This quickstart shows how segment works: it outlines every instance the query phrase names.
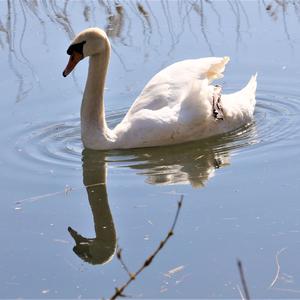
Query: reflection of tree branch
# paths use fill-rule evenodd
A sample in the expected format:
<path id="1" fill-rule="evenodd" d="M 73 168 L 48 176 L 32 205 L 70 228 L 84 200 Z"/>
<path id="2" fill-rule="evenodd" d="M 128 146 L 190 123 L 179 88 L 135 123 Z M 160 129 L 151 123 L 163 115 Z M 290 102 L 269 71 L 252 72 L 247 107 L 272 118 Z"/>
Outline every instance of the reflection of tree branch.
<path id="1" fill-rule="evenodd" d="M 112 50 L 119 60 L 125 71 L 127 72 L 132 71 L 126 66 L 125 62 L 122 57 L 117 51 L 113 45 L 111 45 L 111 48 Z"/>
<path id="2" fill-rule="evenodd" d="M 170 49 L 168 53 L 170 56 L 170 54 L 174 48 L 175 41 L 173 29 L 172 23 L 172 19 L 170 18 L 170 14 L 168 8 L 169 7 L 165 5 L 165 1 L 162 0 L 161 3 L 162 8 L 163 12 L 164 15 L 167 23 L 167 25 L 171 40 L 171 44 Z M 168 3 L 167 1 L 166 3 Z"/>
<path id="3" fill-rule="evenodd" d="M 75 35 L 69 19 L 68 18 L 67 13 L 67 9 L 69 1 L 67 0 L 65 0 L 63 9 L 60 9 L 57 5 L 56 1 L 54 0 L 50 0 L 49 2 L 55 17 L 55 20 L 57 24 L 60 24 L 67 34 L 70 40 L 71 39 L 75 36 L 73 35 Z"/>
<path id="4" fill-rule="evenodd" d="M 216 15 L 218 20 L 218 31 L 223 35 L 222 27 L 221 16 L 220 14 L 215 7 L 213 2 L 209 0 L 206 0 L 206 4 L 207 2 L 210 6 L 212 10 Z"/>
<path id="5" fill-rule="evenodd" d="M 286 6 L 284 1 L 282 7 L 282 15 L 283 21 L 284 31 L 286 35 L 286 37 L 291 47 L 292 49 L 293 47 L 293 45 L 290 37 L 290 33 L 289 35 L 286 19 Z"/>
<path id="6" fill-rule="evenodd" d="M 108 21 L 105 30 L 108 36 L 113 39 L 116 38 L 120 38 L 121 41 L 123 41 L 122 36 L 122 32 L 124 25 L 124 19 L 123 6 L 119 4 L 115 4 L 115 14 L 112 13 L 111 8 L 107 7 L 106 10 L 111 12 L 108 14 L 107 21 Z"/>
<path id="7" fill-rule="evenodd" d="M 232 11 L 236 18 L 237 23 L 236 24 L 236 49 L 238 52 L 239 46 L 239 44 L 241 40 L 240 30 L 241 26 L 240 17 L 239 7 L 236 2 L 235 0 L 234 4 L 235 2 L 235 8 L 234 6 L 231 1 L 232 0 L 228 0 L 228 2 Z M 236 7 L 236 11 L 235 9 Z"/>
<path id="8" fill-rule="evenodd" d="M 24 21 L 23 29 L 22 30 L 20 39 L 19 44 L 19 48 L 21 56 L 24 60 L 26 65 L 30 70 L 32 74 L 32 75 L 38 82 L 36 74 L 33 67 L 28 59 L 25 55 L 23 49 L 23 42 L 27 26 L 27 18 L 22 1 L 21 0 L 20 5 Z"/>
<path id="9" fill-rule="evenodd" d="M 298 20 L 299 23 L 300 21 L 300 12 L 298 4 L 300 4 L 295 1 L 292 2 L 292 3 L 294 7 L 295 14 Z"/>
<path id="10" fill-rule="evenodd" d="M 24 0 L 24 4 L 27 8 L 36 18 L 39 22 L 43 30 L 43 44 L 47 47 L 48 47 L 47 42 L 47 37 L 45 25 L 45 21 L 39 16 L 37 8 L 38 8 L 38 2 L 31 1 L 25 0 Z"/>
<path id="11" fill-rule="evenodd" d="M 159 52 L 156 47 L 151 46 L 151 38 L 153 35 L 152 23 L 151 22 L 149 13 L 145 8 L 140 2 L 137 2 L 136 4 L 136 8 L 139 14 L 138 15 L 140 16 L 138 16 L 142 21 L 143 25 L 144 39 L 144 43 L 145 43 L 147 47 L 145 47 L 146 51 L 144 55 L 145 61 L 146 61 L 149 56 L 147 50 L 150 48 L 159 55 Z"/>
<path id="12" fill-rule="evenodd" d="M 7 34 L 7 31 L 4 26 L 0 17 L 0 32 L 4 32 L 2 33 Z M 0 37 L 0 44 L 1 48 L 4 48 L 4 44 L 1 38 L 1 34 Z"/>
<path id="13" fill-rule="evenodd" d="M 144 18 L 144 19 L 146 22 L 148 26 L 150 33 L 152 33 L 152 28 L 151 23 L 150 21 L 148 12 L 146 11 L 144 7 L 141 3 L 137 2 L 137 8 L 140 13 Z"/>
<path id="14" fill-rule="evenodd" d="M 89 22 L 90 21 L 91 11 L 90 7 L 87 5 L 84 6 L 83 14 L 85 21 L 85 22 Z"/>
<path id="15" fill-rule="evenodd" d="M 149 12 L 149 16 L 151 16 L 154 20 L 156 24 L 157 28 L 158 35 L 160 36 L 160 43 L 162 43 L 162 34 L 160 30 L 160 26 L 158 20 L 153 11 L 148 1 L 149 0 L 145 0 L 145 2 L 147 6 Z"/>
<path id="16" fill-rule="evenodd" d="M 136 9 L 134 6 L 133 9 L 134 13 L 138 12 L 138 14 L 136 14 L 141 21 L 143 26 L 143 32 L 145 44 L 147 44 L 147 46 L 150 46 L 150 41 L 152 33 L 152 28 L 148 13 L 145 9 L 141 3 L 137 2 L 136 5 Z M 149 54 L 145 53 L 145 57 L 149 56 L 147 55 Z"/>
<path id="17" fill-rule="evenodd" d="M 129 1 L 127 5 L 128 7 L 132 12 L 140 21 L 140 23 L 142 24 L 143 30 L 142 28 L 143 32 L 144 37 L 145 36 L 147 32 L 146 33 L 147 29 L 147 28 L 143 19 L 140 14 L 137 6 L 135 6 L 134 2 Z"/>
<path id="18" fill-rule="evenodd" d="M 125 9 L 124 11 L 124 15 L 126 19 L 126 23 L 128 24 L 127 27 L 126 35 L 127 41 L 127 45 L 132 45 L 133 43 L 133 38 L 131 33 L 132 29 L 132 21 L 130 17 L 127 13 Z"/>
<path id="19" fill-rule="evenodd" d="M 278 10 L 281 10 L 283 26 L 283 29 L 290 47 L 293 49 L 293 45 L 288 29 L 286 18 L 287 9 L 289 4 L 290 3 L 284 0 L 273 0 L 274 3 L 272 3 L 266 4 L 264 1 L 264 5 L 267 12 L 275 21 L 278 19 Z M 300 21 L 299 14 L 297 14 L 297 5 L 295 1 L 292 1 L 296 15 L 298 16 L 298 20 Z"/>
<path id="20" fill-rule="evenodd" d="M 22 100 L 28 93 L 32 88 L 32 86 L 31 86 L 27 89 L 25 89 L 24 84 L 24 78 L 22 75 L 15 66 L 13 62 L 13 57 L 18 61 L 22 64 L 22 62 L 17 55 L 14 45 L 14 34 L 16 31 L 16 13 L 15 8 L 12 4 L 10 0 L 8 0 L 7 3 L 7 14 L 6 29 L 5 31 L 6 35 L 6 39 L 9 47 L 8 58 L 9 65 L 11 69 L 17 78 L 18 80 L 18 86 L 16 100 L 18 102 Z M 13 19 L 13 25 L 12 22 L 12 17 Z"/>
<path id="21" fill-rule="evenodd" d="M 196 41 L 199 41 L 198 37 L 195 33 L 191 24 L 190 19 L 191 18 L 187 18 L 187 20 L 190 32 L 191 32 L 194 37 Z M 188 13 L 188 9 L 186 5 L 185 8 L 186 13 Z M 192 5 L 190 6 L 191 8 L 192 10 Z"/>
<path id="22" fill-rule="evenodd" d="M 169 48 L 167 53 L 168 57 L 180 42 L 182 36 L 187 28 L 197 41 L 202 36 L 211 54 L 214 55 L 213 48 L 207 30 L 206 18 L 208 14 L 215 18 L 218 25 L 218 30 L 222 35 L 222 14 L 216 2 L 209 0 L 196 0 L 171 2 L 166 0 L 154 2 L 145 0 L 127 1 L 120 1 L 98 0 L 98 7 L 96 1 L 84 1 L 80 8 L 85 20 L 91 23 L 91 16 L 95 17 L 97 9 L 107 18 L 109 29 L 107 33 L 113 39 L 117 37 L 113 50 L 126 71 L 128 70 L 122 57 L 123 53 L 117 46 L 121 43 L 126 46 L 135 46 L 135 41 L 131 35 L 139 29 L 143 35 L 146 46 L 143 50 L 146 58 L 149 49 L 158 54 L 157 43 L 166 44 Z M 8 44 L 8 63 L 17 80 L 17 101 L 22 100 L 35 84 L 33 79 L 28 81 L 17 62 L 24 64 L 30 69 L 34 79 L 38 82 L 35 72 L 26 54 L 25 44 L 28 33 L 29 15 L 33 15 L 38 20 L 38 24 L 43 33 L 43 44 L 47 47 L 47 38 L 46 25 L 49 21 L 65 31 L 70 39 L 74 36 L 72 21 L 73 13 L 69 12 L 71 0 L 44 0 L 40 1 L 24 0 L 16 1 L 6 0 L 3 6 L 7 6 L 7 16 L 3 17 L 8 19 L 0 19 L 0 50 Z M 288 9 L 291 8 L 300 23 L 300 1 L 274 0 L 263 0 L 256 4 L 265 9 L 262 11 L 275 20 L 282 17 L 283 31 L 289 44 L 293 49 L 293 38 L 290 31 L 287 17 Z M 228 0 L 228 5 L 236 20 L 236 47 L 237 51 L 242 38 L 241 26 L 246 26 L 249 30 L 251 20 L 247 12 L 247 8 L 241 0 Z M 200 31 L 191 21 L 191 11 L 195 12 L 200 18 Z M 166 31 L 162 35 L 162 30 Z M 94 23 L 98 23 L 95 19 Z"/>
<path id="23" fill-rule="evenodd" d="M 242 12 L 244 15 L 247 25 L 248 30 L 249 32 L 250 24 L 250 23 L 248 15 L 246 10 L 242 2 L 243 1 L 238 1 L 237 6 L 238 4 L 241 8 Z"/>
<path id="24" fill-rule="evenodd" d="M 182 19 L 182 22 L 180 28 L 181 26 L 181 29 L 177 36 L 176 35 L 175 41 L 173 45 L 173 46 L 168 53 L 169 56 L 174 49 L 175 49 L 176 45 L 178 45 L 180 41 L 180 39 L 182 35 L 183 34 L 185 29 L 185 23 L 187 18 L 188 20 L 191 11 L 192 9 L 192 7 L 188 7 L 190 8 L 187 8 L 184 15 Z M 181 13 L 181 10 L 180 11 Z"/>
<path id="25" fill-rule="evenodd" d="M 174 230 L 177 223 L 183 200 L 183 196 L 181 196 L 180 200 L 179 200 L 175 217 L 172 225 L 166 237 L 161 241 L 159 245 L 153 253 L 149 256 L 138 270 L 134 273 L 130 273 L 122 258 L 121 254 L 121 250 L 118 251 L 118 256 L 117 256 L 121 262 L 123 266 L 125 265 L 125 269 L 129 276 L 128 280 L 124 285 L 120 287 L 115 289 L 115 294 L 110 298 L 111 300 L 124 296 L 124 290 L 129 286 L 132 281 L 134 281 L 141 272 L 152 263 L 153 260 L 162 249 L 168 241 L 170 237 L 174 235 Z"/>
<path id="26" fill-rule="evenodd" d="M 203 1 L 201 0 L 201 7 L 199 7 L 199 4 L 195 2 L 192 5 L 192 6 L 194 10 L 200 17 L 200 26 L 202 34 L 207 45 L 210 53 L 212 55 L 214 55 L 214 52 L 207 36 L 205 29 L 205 22 L 203 8 L 204 10 Z"/>

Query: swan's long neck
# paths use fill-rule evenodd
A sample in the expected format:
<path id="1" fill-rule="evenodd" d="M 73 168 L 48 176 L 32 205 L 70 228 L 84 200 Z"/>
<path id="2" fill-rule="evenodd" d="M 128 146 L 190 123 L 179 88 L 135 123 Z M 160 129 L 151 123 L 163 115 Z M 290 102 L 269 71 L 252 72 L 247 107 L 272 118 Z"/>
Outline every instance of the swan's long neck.
<path id="1" fill-rule="evenodd" d="M 108 129 L 105 118 L 104 95 L 104 88 L 110 53 L 110 48 L 108 44 L 106 48 L 101 54 L 90 55 L 88 75 L 83 97 L 81 108 L 81 132 L 84 145 L 89 148 L 93 148 L 100 143 L 104 144 L 111 140 L 109 127 Z"/>

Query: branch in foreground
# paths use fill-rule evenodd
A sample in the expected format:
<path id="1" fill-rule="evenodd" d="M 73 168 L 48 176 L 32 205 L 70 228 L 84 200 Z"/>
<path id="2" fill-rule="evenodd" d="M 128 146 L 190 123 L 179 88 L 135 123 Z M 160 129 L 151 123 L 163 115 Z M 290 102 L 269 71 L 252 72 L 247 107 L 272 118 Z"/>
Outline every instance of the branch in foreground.
<path id="1" fill-rule="evenodd" d="M 165 245 L 171 236 L 173 236 L 175 227 L 178 219 L 183 200 L 183 195 L 181 195 L 181 197 L 179 201 L 178 202 L 176 214 L 172 225 L 164 240 L 161 241 L 159 245 L 153 253 L 148 257 L 140 268 L 134 273 L 130 273 L 122 258 L 122 252 L 120 248 L 117 252 L 117 257 L 128 274 L 129 276 L 129 280 L 120 287 L 115 288 L 115 294 L 109 300 L 113 300 L 119 297 L 125 297 L 124 292 L 124 291 L 129 285 L 146 267 L 148 267 L 156 256 Z"/>
<path id="2" fill-rule="evenodd" d="M 247 285 L 245 278 L 243 268 L 242 263 L 238 258 L 237 263 L 239 271 L 240 278 L 241 280 L 244 293 L 244 295 L 243 299 L 248 300 L 250 300 L 250 297 Z"/>

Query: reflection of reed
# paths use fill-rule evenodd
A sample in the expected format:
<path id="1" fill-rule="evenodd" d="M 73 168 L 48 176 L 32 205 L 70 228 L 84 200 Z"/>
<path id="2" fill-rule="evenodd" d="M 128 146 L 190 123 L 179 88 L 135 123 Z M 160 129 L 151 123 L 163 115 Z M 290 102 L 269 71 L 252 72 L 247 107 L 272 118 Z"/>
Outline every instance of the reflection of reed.
<path id="1" fill-rule="evenodd" d="M 288 42 L 292 49 L 293 47 L 292 41 L 291 39 L 288 28 L 286 18 L 287 11 L 289 4 L 292 4 L 288 1 L 284 0 L 274 0 L 269 3 L 267 5 L 265 1 L 263 1 L 265 8 L 265 9 L 270 16 L 274 21 L 277 21 L 279 17 L 279 13 L 280 14 L 282 15 L 283 29 L 286 36 Z M 293 4 L 294 10 L 298 20 L 300 20 L 299 13 L 299 1 L 291 1 Z"/>
<path id="2" fill-rule="evenodd" d="M 106 7 L 107 17 L 107 23 L 106 28 L 105 30 L 108 36 L 112 39 L 119 38 L 122 40 L 121 35 L 122 37 L 122 32 L 124 25 L 124 13 L 123 6 L 119 4 L 115 4 L 115 13 L 113 13 L 111 8 L 108 6 L 104 6 Z"/>
<path id="3" fill-rule="evenodd" d="M 232 0 L 228 0 L 228 2 L 235 17 L 236 21 L 236 49 L 238 50 L 239 45 L 241 41 L 241 35 L 240 31 L 241 25 L 240 16 L 240 12 L 239 7 L 236 1 L 235 0 L 233 4 L 231 1 Z"/>
<path id="4" fill-rule="evenodd" d="M 67 11 L 68 3 L 69 5 L 69 0 L 65 0 L 64 3 L 63 7 L 61 8 L 57 1 L 53 0 L 49 0 L 49 2 L 43 1 L 42 3 L 44 6 L 45 10 L 50 13 L 47 14 L 51 21 L 61 26 L 67 34 L 70 39 L 72 39 L 75 35 L 71 25 L 71 23 L 68 17 Z"/>
<path id="5" fill-rule="evenodd" d="M 215 17 L 215 22 L 218 26 L 218 30 L 222 35 L 222 22 L 223 14 L 222 10 L 226 7 L 232 11 L 236 26 L 236 46 L 237 52 L 242 39 L 242 32 L 250 32 L 250 17 L 242 0 L 230 0 L 220 3 L 209 0 L 175 1 L 150 1 L 146 0 L 130 1 L 114 1 L 102 0 L 80 3 L 67 0 L 58 0 L 38 1 L 22 0 L 18 2 L 10 0 L 1 3 L 1 7 L 6 7 L 7 11 L 6 22 L 0 19 L 0 49 L 5 49 L 7 44 L 8 58 L 10 67 L 18 81 L 17 100 L 24 98 L 32 88 L 34 80 L 37 81 L 32 65 L 24 51 L 28 33 L 28 24 L 32 17 L 36 19 L 43 34 L 42 44 L 47 47 L 47 40 L 46 25 L 48 21 L 64 31 L 70 40 L 74 35 L 73 23 L 78 22 L 77 15 L 71 12 L 70 5 L 74 6 L 80 11 L 87 26 L 95 25 L 101 27 L 100 20 L 106 19 L 105 26 L 106 32 L 113 42 L 113 51 L 127 72 L 131 69 L 125 65 L 125 60 L 119 46 L 120 44 L 128 47 L 140 48 L 140 42 L 132 38 L 137 35 L 143 37 L 144 46 L 142 50 L 146 59 L 149 55 L 149 50 L 159 54 L 157 43 L 163 44 L 169 48 L 166 55 L 170 56 L 180 42 L 184 32 L 189 31 L 194 37 L 196 41 L 204 40 L 210 53 L 214 55 L 214 48 L 209 36 L 207 17 L 210 11 Z M 300 22 L 300 1 L 274 0 L 257 1 L 258 8 L 263 7 L 263 11 L 275 21 L 282 19 L 284 34 L 292 47 L 292 39 L 288 27 L 286 17 L 287 13 L 292 10 Z M 25 78 L 24 71 L 19 67 L 19 63 L 26 66 L 32 74 L 32 80 Z M 195 16 L 200 26 L 195 26 Z"/>
<path id="6" fill-rule="evenodd" d="M 13 72 L 18 80 L 18 84 L 16 100 L 18 102 L 24 98 L 28 93 L 31 90 L 32 86 L 26 88 L 25 84 L 25 80 L 23 74 L 19 70 L 17 66 L 16 68 L 15 61 L 20 63 L 24 63 L 19 57 L 17 49 L 15 46 L 15 36 L 17 20 L 16 13 L 16 9 L 13 1 L 7 0 L 7 12 L 6 27 L 3 26 L 3 30 L 6 35 L 6 41 L 8 45 L 8 61 L 10 68 Z M 23 52 L 22 45 L 23 38 L 25 33 L 26 26 L 26 22 L 24 22 L 24 26 L 19 43 L 19 48 L 21 55 L 25 60 L 25 64 L 29 65 L 29 69 L 32 70 L 32 68 L 29 64 Z"/>
<path id="7" fill-rule="evenodd" d="M 43 43 L 46 47 L 47 45 L 47 37 L 45 25 L 45 21 L 43 19 L 39 14 L 38 2 L 34 1 L 27 1 L 25 0 L 24 3 L 24 7 L 28 9 L 35 17 L 39 22 L 40 26 L 42 27 L 43 35 Z"/>
<path id="8" fill-rule="evenodd" d="M 212 46 L 210 42 L 206 33 L 205 27 L 204 10 L 203 0 L 201 0 L 201 8 L 198 3 L 193 3 L 193 8 L 196 13 L 200 16 L 200 24 L 201 32 L 207 45 L 211 55 L 214 55 L 214 50 L 213 52 Z"/>

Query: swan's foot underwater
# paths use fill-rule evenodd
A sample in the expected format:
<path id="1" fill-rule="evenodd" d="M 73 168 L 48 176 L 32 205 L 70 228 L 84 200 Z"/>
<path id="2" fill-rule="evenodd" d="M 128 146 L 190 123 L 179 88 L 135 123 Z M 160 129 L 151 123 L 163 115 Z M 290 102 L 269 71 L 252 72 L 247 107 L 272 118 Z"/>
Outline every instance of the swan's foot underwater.
<path id="1" fill-rule="evenodd" d="M 224 119 L 223 108 L 222 110 L 221 99 L 221 91 L 222 89 L 220 85 L 216 85 L 214 89 L 213 98 L 213 115 L 216 121 L 217 120 L 222 120 Z"/>

